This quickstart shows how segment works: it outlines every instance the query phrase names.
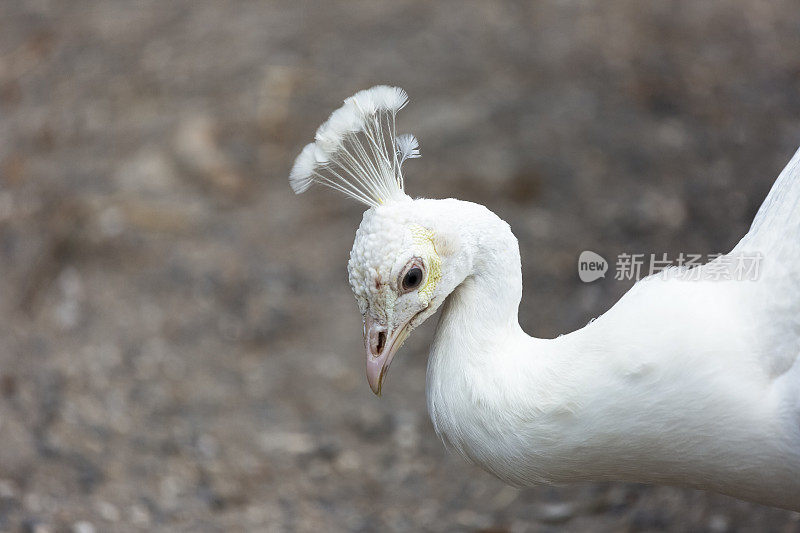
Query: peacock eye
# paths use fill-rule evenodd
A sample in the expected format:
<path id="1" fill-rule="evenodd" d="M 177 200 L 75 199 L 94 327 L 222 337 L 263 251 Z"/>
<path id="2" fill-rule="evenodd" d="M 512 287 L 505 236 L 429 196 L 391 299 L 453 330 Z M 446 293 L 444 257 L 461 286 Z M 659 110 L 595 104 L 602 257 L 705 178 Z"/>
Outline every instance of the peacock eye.
<path id="1" fill-rule="evenodd" d="M 420 284 L 422 280 L 423 276 L 423 272 L 421 268 L 415 266 L 408 270 L 403 279 L 402 283 L 402 287 L 404 291 L 409 291 L 417 288 Z"/>

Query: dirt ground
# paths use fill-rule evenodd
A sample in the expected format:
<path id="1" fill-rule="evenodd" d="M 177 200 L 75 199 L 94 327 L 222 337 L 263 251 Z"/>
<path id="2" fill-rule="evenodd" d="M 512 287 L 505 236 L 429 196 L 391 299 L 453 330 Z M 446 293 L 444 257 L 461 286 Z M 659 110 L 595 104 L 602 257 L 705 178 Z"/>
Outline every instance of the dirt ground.
<path id="1" fill-rule="evenodd" d="M 800 143 L 800 4 L 790 1 L 671 2 L 606 1 L 514 2 L 450 1 L 269 2 L 4 0 L 0 6 L 0 530 L 35 532 L 150 531 L 800 531 L 800 515 L 693 490 L 618 484 L 512 489 L 446 451 L 432 430 L 425 407 L 425 365 L 435 319 L 413 335 L 397 358 L 381 399 L 372 396 L 364 376 L 360 318 L 346 280 L 346 261 L 362 208 L 325 189 L 295 198 L 286 182 L 292 159 L 343 97 L 380 82 L 403 86 L 413 98 L 399 123 L 420 138 L 424 158 L 406 163 L 407 188 L 413 196 L 455 197 L 482 202 L 509 222 L 521 242 L 525 287 L 520 320 L 530 334 L 549 338 L 579 327 L 608 308 L 631 284 L 609 278 L 586 285 L 576 277 L 577 254 L 589 248 L 609 258 L 621 253 L 727 252 L 743 233 L 775 177 Z"/>

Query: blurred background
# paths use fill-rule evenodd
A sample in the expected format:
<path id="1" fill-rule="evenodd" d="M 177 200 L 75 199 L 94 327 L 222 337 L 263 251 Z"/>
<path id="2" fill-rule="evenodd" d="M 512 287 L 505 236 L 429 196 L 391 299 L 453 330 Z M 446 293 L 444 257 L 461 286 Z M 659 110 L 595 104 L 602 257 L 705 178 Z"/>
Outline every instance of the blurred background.
<path id="1" fill-rule="evenodd" d="M 0 13 L 0 529 L 14 531 L 494 531 L 800 531 L 800 515 L 692 490 L 617 484 L 512 489 L 446 451 L 433 431 L 425 407 L 425 367 L 435 319 L 419 330 L 401 350 L 379 400 L 370 391 L 365 379 L 360 317 L 346 280 L 346 261 L 363 208 L 321 188 L 295 198 L 286 183 L 292 160 L 344 97 L 380 82 L 403 86 L 412 98 L 399 123 L 421 139 L 423 158 L 406 164 L 407 187 L 411 195 L 478 200 L 510 222 L 521 244 L 525 289 L 520 321 L 530 334 L 549 338 L 577 328 L 604 311 L 631 285 L 609 277 L 588 285 L 577 279 L 577 256 L 587 248 L 612 259 L 619 253 L 727 252 L 745 231 L 772 182 L 800 142 L 800 6 L 796 1 L 662 2 L 613 1 L 507 2 L 456 1 L 316 2 L 97 1 L 4 0 Z"/>

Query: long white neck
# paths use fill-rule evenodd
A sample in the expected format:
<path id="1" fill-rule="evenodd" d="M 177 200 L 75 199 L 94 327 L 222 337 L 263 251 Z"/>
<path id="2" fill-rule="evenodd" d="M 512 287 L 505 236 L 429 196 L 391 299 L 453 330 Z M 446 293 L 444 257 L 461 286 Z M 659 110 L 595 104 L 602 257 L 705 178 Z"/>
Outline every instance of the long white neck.
<path id="1" fill-rule="evenodd" d="M 732 369 L 731 361 L 751 348 L 741 343 L 742 315 L 735 309 L 729 287 L 719 283 L 644 282 L 635 287 L 613 308 L 583 329 L 548 341 L 527 336 L 517 322 L 522 290 L 521 265 L 517 241 L 507 224 L 480 205 L 464 203 L 458 229 L 468 271 L 465 278 L 446 300 L 429 357 L 427 381 L 428 407 L 435 429 L 448 445 L 497 476 L 513 484 L 607 479 L 691 485 L 779 505 L 797 505 L 795 496 L 786 497 L 774 490 L 776 478 L 795 488 L 800 472 L 800 452 L 787 464 L 786 447 L 793 435 L 784 436 L 773 406 L 762 401 L 767 392 L 753 377 L 753 368 L 743 364 Z"/>
<path id="2" fill-rule="evenodd" d="M 512 368 L 516 352 L 505 348 L 533 340 L 523 332 L 518 321 L 518 310 L 522 294 L 521 264 L 518 243 L 509 226 L 493 213 L 479 205 L 464 202 L 458 207 L 459 241 L 466 254 L 462 261 L 468 265 L 467 277 L 450 295 L 444 304 L 428 362 L 427 393 L 429 413 L 438 434 L 463 455 L 479 463 L 492 459 L 471 443 L 476 439 L 491 438 L 487 433 L 492 430 L 478 420 L 489 411 L 474 408 L 476 404 L 491 411 L 499 405 L 504 393 L 514 383 L 506 381 L 506 369 Z"/>

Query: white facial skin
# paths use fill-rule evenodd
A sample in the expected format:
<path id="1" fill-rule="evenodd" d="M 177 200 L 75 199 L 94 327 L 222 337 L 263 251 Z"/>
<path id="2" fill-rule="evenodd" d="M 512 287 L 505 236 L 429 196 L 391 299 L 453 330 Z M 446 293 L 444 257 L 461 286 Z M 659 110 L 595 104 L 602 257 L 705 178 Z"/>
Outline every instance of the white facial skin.
<path id="1" fill-rule="evenodd" d="M 358 229 L 348 265 L 349 280 L 364 320 L 364 336 L 368 382 L 374 393 L 380 395 L 383 379 L 394 355 L 412 330 L 433 314 L 456 285 L 462 281 L 452 270 L 449 258 L 453 251 L 452 240 L 445 239 L 429 224 L 424 224 L 415 204 L 422 206 L 431 200 L 409 201 L 370 209 L 366 212 Z"/>

